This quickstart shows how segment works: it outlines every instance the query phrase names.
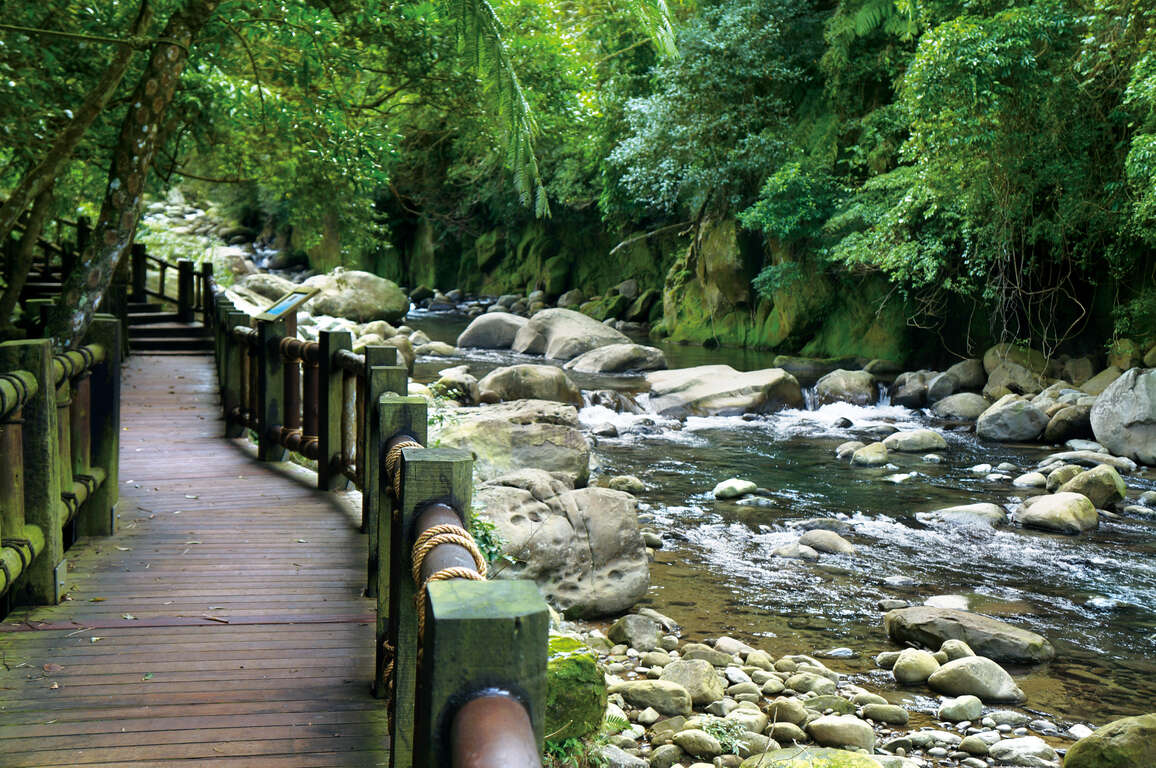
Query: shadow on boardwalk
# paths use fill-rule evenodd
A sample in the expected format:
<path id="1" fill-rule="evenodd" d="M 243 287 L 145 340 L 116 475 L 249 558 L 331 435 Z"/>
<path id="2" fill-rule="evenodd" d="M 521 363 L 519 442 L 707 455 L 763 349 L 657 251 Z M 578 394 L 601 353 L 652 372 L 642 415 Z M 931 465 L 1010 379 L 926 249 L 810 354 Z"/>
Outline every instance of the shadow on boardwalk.
<path id="1" fill-rule="evenodd" d="M 348 493 L 321 494 L 290 472 L 254 461 L 241 447 L 224 439 L 211 357 L 135 357 L 128 360 L 124 372 L 118 533 L 109 539 L 82 539 L 69 552 L 68 598 L 62 605 L 16 610 L 0 627 L 0 768 L 127 765 L 137 768 L 197 764 L 218 766 L 372 766 L 388 763 L 384 704 L 369 696 L 373 664 L 373 602 L 362 597 L 367 543 L 357 530 Z"/>

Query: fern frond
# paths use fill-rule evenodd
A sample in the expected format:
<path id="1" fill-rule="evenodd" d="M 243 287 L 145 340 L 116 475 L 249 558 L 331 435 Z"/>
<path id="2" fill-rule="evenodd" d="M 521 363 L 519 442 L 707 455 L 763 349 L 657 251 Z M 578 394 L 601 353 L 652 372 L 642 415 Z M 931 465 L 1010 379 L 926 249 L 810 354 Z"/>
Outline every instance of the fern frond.
<path id="1" fill-rule="evenodd" d="M 650 37 L 656 49 L 664 56 L 671 58 L 679 58 L 679 52 L 676 44 L 675 35 L 670 19 L 670 12 L 665 0 L 631 0 L 630 6 L 646 34 Z"/>

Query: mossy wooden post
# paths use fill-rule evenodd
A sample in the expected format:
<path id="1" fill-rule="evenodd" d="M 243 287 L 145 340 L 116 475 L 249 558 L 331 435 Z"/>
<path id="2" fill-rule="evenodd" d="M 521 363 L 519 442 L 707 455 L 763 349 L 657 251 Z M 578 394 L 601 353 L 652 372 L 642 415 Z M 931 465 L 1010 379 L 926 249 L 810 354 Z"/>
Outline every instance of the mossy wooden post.
<path id="1" fill-rule="evenodd" d="M 384 393 L 405 394 L 407 387 L 407 372 L 404 367 L 392 365 L 370 367 L 367 374 L 367 391 L 371 393 L 371 399 L 366 400 L 366 441 L 364 445 L 365 465 L 363 495 L 362 530 L 368 534 L 368 551 L 366 596 L 373 597 L 378 593 L 378 564 L 379 517 L 384 489 L 381 479 L 385 454 L 385 442 L 389 436 L 380 432 L 380 398 Z M 390 349 L 396 356 L 396 348 L 386 347 L 381 349 Z"/>
<path id="2" fill-rule="evenodd" d="M 244 434 L 245 427 L 240 418 L 243 407 L 242 396 L 245 371 L 244 359 L 249 353 L 248 345 L 240 342 L 232 337 L 232 329 L 237 326 L 249 326 L 249 316 L 245 313 L 234 310 L 230 304 L 225 314 L 222 338 L 224 375 L 223 379 L 222 404 L 225 416 L 225 438 L 237 438 Z"/>
<path id="3" fill-rule="evenodd" d="M 372 490 L 377 487 L 376 479 L 380 470 L 378 463 L 380 448 L 379 441 L 373 439 L 376 429 L 376 406 L 381 394 L 387 391 L 389 374 L 385 369 L 396 365 L 397 349 L 389 346 L 367 346 L 364 350 L 364 402 L 362 406 L 363 417 L 360 427 L 360 433 L 357 437 L 359 473 L 362 481 L 363 505 L 361 527 L 362 533 L 369 532 L 368 517 L 372 504 L 368 501 Z"/>
<path id="4" fill-rule="evenodd" d="M 260 320 L 257 326 L 257 377 L 256 410 L 258 441 L 258 459 L 264 461 L 279 461 L 284 458 L 285 450 L 278 441 L 277 431 L 283 423 L 282 401 L 284 370 L 279 347 L 281 339 L 285 334 L 285 322 Z"/>
<path id="5" fill-rule="evenodd" d="M 412 548 L 418 516 L 428 502 L 442 502 L 461 512 L 470 508 L 473 460 L 469 452 L 457 449 L 405 448 L 403 452 L 401 494 L 398 504 L 397 523 L 392 530 L 390 573 L 390 643 L 395 650 L 393 681 L 391 752 L 390 768 L 424 768 L 425 764 L 414 759 L 414 724 L 418 646 L 417 615 L 414 606 L 418 586 L 412 578 Z"/>
<path id="6" fill-rule="evenodd" d="M 376 568 L 377 594 L 376 664 L 373 691 L 380 698 L 387 694 L 384 677 L 383 643 L 388 640 L 390 622 L 393 616 L 390 612 L 392 564 L 397 556 L 394 551 L 394 528 L 398 525 L 395 502 L 383 471 L 380 483 L 379 505 L 376 513 L 377 543 L 376 555 L 371 549 L 371 568 Z M 428 439 L 428 404 L 424 397 L 386 393 L 379 400 L 379 433 L 385 443 L 399 434 L 408 434 L 424 445 Z"/>
<path id="7" fill-rule="evenodd" d="M 200 302 L 198 308 L 202 315 L 202 321 L 205 326 L 211 327 L 212 312 L 214 305 L 214 300 L 212 288 L 213 274 L 213 263 L 206 261 L 201 264 L 201 270 L 198 282 L 200 289 Z"/>
<path id="8" fill-rule="evenodd" d="M 193 322 L 195 310 L 194 291 L 194 263 L 188 259 L 179 259 L 177 263 L 178 277 L 178 308 L 177 313 L 179 322 Z"/>
<path id="9" fill-rule="evenodd" d="M 0 343 L 0 369 L 23 369 L 33 373 L 38 383 L 37 393 L 24 405 L 22 434 L 24 455 L 25 521 L 40 528 L 45 538 L 44 551 L 31 564 L 26 585 L 28 601 L 36 604 L 58 604 L 64 587 L 57 581 L 58 567 L 62 562 L 64 550 L 62 528 L 66 512 L 61 496 L 61 462 L 59 453 L 56 393 L 53 370 L 51 341 L 45 339 Z M 58 573 L 63 581 L 63 567 Z"/>
<path id="10" fill-rule="evenodd" d="M 339 351 L 352 349 L 352 336 L 349 331 L 320 331 L 319 336 L 319 386 L 318 489 L 325 491 L 333 490 L 346 481 L 341 467 L 342 421 L 344 409 L 343 394 L 344 371 L 336 364 L 336 356 Z"/>
<path id="11" fill-rule="evenodd" d="M 116 529 L 116 507 L 119 497 L 119 455 L 121 359 L 117 352 L 120 348 L 122 329 L 119 319 L 110 315 L 97 314 L 86 336 L 86 343 L 101 345 L 106 351 L 105 361 L 93 369 L 90 381 L 91 399 L 92 465 L 103 469 L 105 473 L 104 481 L 89 498 L 84 507 L 84 513 L 78 522 L 78 533 L 82 535 L 112 535 Z"/>
<path id="12" fill-rule="evenodd" d="M 223 397 L 225 382 L 225 357 L 226 353 L 224 337 L 226 313 L 232 305 L 225 296 L 219 295 L 214 298 L 213 309 L 213 321 L 212 325 L 214 348 L 214 360 L 218 376 L 218 383 L 222 398 L 222 406 L 224 403 Z"/>
<path id="13" fill-rule="evenodd" d="M 436 766 L 451 764 L 450 730 L 455 714 L 464 703 L 487 689 L 507 691 L 526 708 L 539 752 L 544 738 L 547 653 L 549 625 L 548 608 L 535 583 L 529 580 L 491 581 L 481 582 L 457 579 L 430 583 L 419 682 L 417 689 L 414 754 L 415 765 Z"/>

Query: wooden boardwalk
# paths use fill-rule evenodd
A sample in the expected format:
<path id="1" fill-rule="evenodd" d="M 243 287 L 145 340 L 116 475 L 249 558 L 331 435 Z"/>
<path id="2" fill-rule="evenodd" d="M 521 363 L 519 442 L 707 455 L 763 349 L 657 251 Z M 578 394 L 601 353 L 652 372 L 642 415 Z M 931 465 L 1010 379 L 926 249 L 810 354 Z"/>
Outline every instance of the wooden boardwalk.
<path id="1" fill-rule="evenodd" d="M 68 600 L 57 606 L 17 610 L 0 625 L 0 768 L 67 766 L 167 766 L 210 765 L 219 768 L 262 766 L 375 766 L 388 763 L 384 703 L 369 696 L 373 667 L 373 602 L 362 597 L 367 547 L 345 493 L 317 493 L 298 474 L 255 461 L 240 445 L 224 440 L 212 357 L 133 356 L 125 365 L 123 390 L 118 534 L 108 539 L 83 539 L 69 550 Z"/>

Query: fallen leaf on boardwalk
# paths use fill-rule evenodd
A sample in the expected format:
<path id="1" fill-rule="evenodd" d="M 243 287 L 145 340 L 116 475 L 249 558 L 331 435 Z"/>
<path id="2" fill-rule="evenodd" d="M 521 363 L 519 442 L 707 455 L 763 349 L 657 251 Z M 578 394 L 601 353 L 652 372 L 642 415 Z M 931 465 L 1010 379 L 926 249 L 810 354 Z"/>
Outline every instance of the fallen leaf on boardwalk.
<path id="1" fill-rule="evenodd" d="M 206 614 L 202 617 L 205 619 L 225 624 L 229 623 L 228 619 Z"/>
<path id="2" fill-rule="evenodd" d="M 150 672 L 144 674 L 141 679 L 143 681 L 147 681 L 151 680 L 154 676 L 154 674 Z"/>
<path id="3" fill-rule="evenodd" d="M 297 543 L 308 543 L 308 541 L 304 539 L 296 539 Z"/>
<path id="4" fill-rule="evenodd" d="M 101 597 L 94 597 L 89 599 L 89 602 L 101 602 L 105 601 L 105 598 Z"/>
<path id="5" fill-rule="evenodd" d="M 118 551 L 132 551 L 132 548 L 128 547 L 119 546 L 115 546 Z"/>
<path id="6" fill-rule="evenodd" d="M 53 681 L 49 687 L 49 688 L 53 690 L 59 689 L 60 686 L 59 686 L 58 682 Z"/>
<path id="7" fill-rule="evenodd" d="M 138 618 L 133 615 L 129 613 L 125 613 L 121 615 L 121 618 L 127 620 L 135 620 Z"/>
<path id="8" fill-rule="evenodd" d="M 92 636 L 94 637 L 90 637 L 90 643 L 95 643 L 103 639 L 103 637 L 97 636 Z"/>
<path id="9" fill-rule="evenodd" d="M 209 605 L 208 610 L 212 611 L 213 610 L 219 610 L 224 608 L 224 606 L 210 606 Z"/>
<path id="10" fill-rule="evenodd" d="M 198 495 L 185 494 L 185 498 L 188 499 L 199 499 Z"/>
<path id="11" fill-rule="evenodd" d="M 43 665 L 44 671 L 49 674 L 59 672 L 63 670 L 63 668 L 61 665 L 53 663 L 47 663 Z"/>
<path id="12" fill-rule="evenodd" d="M 190 545 L 201 544 L 202 542 L 198 540 L 192 540 L 184 542 L 186 545 Z"/>

